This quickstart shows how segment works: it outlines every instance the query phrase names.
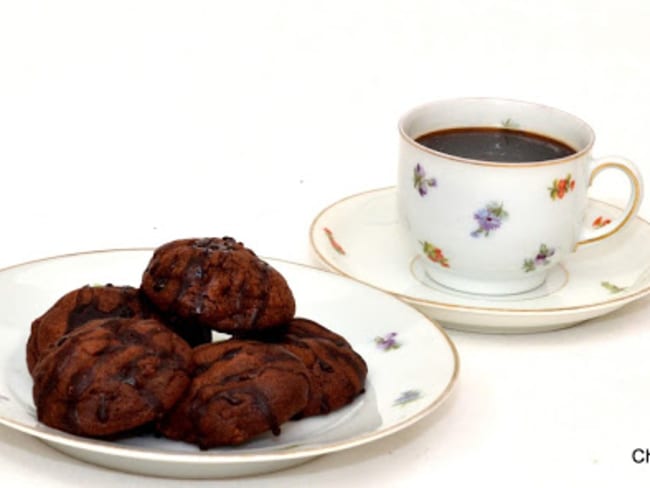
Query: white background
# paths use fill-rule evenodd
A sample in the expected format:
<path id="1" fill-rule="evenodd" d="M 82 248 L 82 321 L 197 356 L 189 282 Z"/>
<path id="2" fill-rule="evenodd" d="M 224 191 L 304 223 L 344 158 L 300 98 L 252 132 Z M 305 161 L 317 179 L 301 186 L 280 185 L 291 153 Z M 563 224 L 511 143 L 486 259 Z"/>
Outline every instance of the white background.
<path id="1" fill-rule="evenodd" d="M 456 96 L 500 96 L 530 100 L 563 108 L 587 120 L 597 132 L 596 155 L 623 154 L 636 162 L 649 179 L 648 112 L 650 105 L 650 4 L 645 0 L 519 0 L 263 1 L 22 1 L 0 1 L 0 267 L 49 255 L 83 250 L 156 245 L 180 236 L 233 235 L 263 255 L 316 264 L 308 243 L 308 227 L 319 210 L 346 195 L 395 183 L 398 117 L 412 106 L 432 99 Z M 297 468 L 261 477 L 218 483 L 222 486 L 332 486 L 477 486 L 648 486 L 650 465 L 631 462 L 632 449 L 650 447 L 649 301 L 642 300 L 616 313 L 566 331 L 526 336 L 485 336 L 450 331 L 462 358 L 461 378 L 454 395 L 445 406 L 414 427 L 368 446 L 328 456 Z M 3 486 L 187 486 L 186 482 L 139 477 L 90 466 L 67 457 L 27 437 L 0 426 L 0 476 Z M 607 173 L 594 187 L 592 195 L 616 202 L 625 198 L 625 182 Z M 640 214 L 650 217 L 650 201 L 646 199 Z M 214 486 L 214 480 L 191 485 Z"/>

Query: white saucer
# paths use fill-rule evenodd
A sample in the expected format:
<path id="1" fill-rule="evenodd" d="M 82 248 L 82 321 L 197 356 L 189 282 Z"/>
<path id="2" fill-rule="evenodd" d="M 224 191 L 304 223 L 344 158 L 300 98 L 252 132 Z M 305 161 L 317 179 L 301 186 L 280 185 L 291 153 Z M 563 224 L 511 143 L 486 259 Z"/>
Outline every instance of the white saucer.
<path id="1" fill-rule="evenodd" d="M 605 314 L 647 295 L 650 290 L 650 223 L 637 217 L 627 229 L 610 238 L 595 244 L 582 246 L 553 272 L 542 287 L 524 294 L 494 297 L 467 294 L 453 291 L 437 284 L 427 277 L 410 245 L 398 228 L 395 186 L 366 192 L 345 198 L 324 209 L 313 221 L 310 231 L 311 245 L 320 260 L 328 267 L 344 275 L 393 294 L 451 328 L 488 333 L 522 333 L 546 331 L 566 327 Z M 589 223 L 607 221 L 622 211 L 616 207 L 596 200 L 590 200 L 587 217 Z"/>
<path id="2" fill-rule="evenodd" d="M 76 458 L 113 469 L 154 476 L 180 478 L 217 478 L 253 475 L 287 468 L 320 456 L 372 442 L 399 431 L 430 414 L 447 398 L 458 376 L 459 361 L 456 349 L 444 330 L 421 313 L 392 296 L 333 273 L 285 261 L 267 259 L 287 280 L 295 296 L 298 314 L 315 320 L 342 334 L 368 363 L 366 391 L 351 404 L 330 414 L 285 423 L 279 436 L 263 435 L 242 446 L 217 448 L 201 451 L 196 446 L 147 435 L 112 441 L 78 437 L 46 426 L 38 422 L 31 394 L 32 382 L 26 367 L 25 348 L 31 321 L 45 311 L 63 294 L 84 284 L 105 283 L 138 285 L 152 253 L 151 249 L 127 249 L 66 255 L 27 263 L 0 270 L 0 338 L 0 424 L 36 437 L 53 447 Z"/>

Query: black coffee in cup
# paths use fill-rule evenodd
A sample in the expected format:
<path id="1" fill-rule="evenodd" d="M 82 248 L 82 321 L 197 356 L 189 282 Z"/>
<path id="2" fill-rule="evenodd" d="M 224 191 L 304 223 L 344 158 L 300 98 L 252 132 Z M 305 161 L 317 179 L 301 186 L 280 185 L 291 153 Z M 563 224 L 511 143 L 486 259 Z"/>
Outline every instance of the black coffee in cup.
<path id="1" fill-rule="evenodd" d="M 512 163 L 544 161 L 562 158 L 577 153 L 574 149 L 562 142 L 549 137 L 525 131 L 505 128 L 483 127 L 467 127 L 439 130 L 430 132 L 415 138 L 416 142 L 431 149 L 450 155 L 470 159 L 486 161 Z"/>

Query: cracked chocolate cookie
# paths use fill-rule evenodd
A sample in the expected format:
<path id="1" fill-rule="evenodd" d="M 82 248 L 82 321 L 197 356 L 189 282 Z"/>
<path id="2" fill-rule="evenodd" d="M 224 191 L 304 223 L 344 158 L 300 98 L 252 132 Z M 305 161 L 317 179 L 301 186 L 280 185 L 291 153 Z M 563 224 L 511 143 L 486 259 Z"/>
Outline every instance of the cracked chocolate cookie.
<path id="1" fill-rule="evenodd" d="M 307 368 L 310 380 L 310 392 L 307 406 L 301 411 L 299 416 L 304 417 L 328 413 L 349 404 L 363 392 L 368 369 L 364 360 L 351 346 L 346 339 L 314 321 L 303 318 L 294 318 L 281 328 L 265 333 L 255 335 L 250 334 L 246 337 L 280 345 L 301 359 Z"/>
<path id="2" fill-rule="evenodd" d="M 140 290 L 131 286 L 116 286 L 109 284 L 102 286 L 85 286 L 67 293 L 63 296 L 42 315 L 32 322 L 30 336 L 27 343 L 27 363 L 30 374 L 43 353 L 63 335 L 92 320 L 108 318 L 157 318 L 193 346 L 209 342 L 213 339 L 210 330 L 175 317 L 161 317 Z"/>
<path id="3" fill-rule="evenodd" d="M 257 256 L 254 252 L 232 238 L 218 238 L 184 239 L 170 242 L 156 249 L 143 275 L 141 288 L 154 305 L 163 312 L 226 333 L 264 329 L 277 326 L 291 319 L 295 311 L 294 297 L 284 277 L 275 269 Z"/>
<path id="4" fill-rule="evenodd" d="M 186 342 L 155 319 L 128 319 L 110 318 L 88 322 L 60 338 L 37 363 L 33 375 L 33 397 L 37 412 L 38 420 L 49 426 L 77 435 L 91 437 L 110 437 L 129 432 L 159 418 L 179 400 L 190 383 L 191 373 L 191 349 Z"/>
<path id="5" fill-rule="evenodd" d="M 113 317 L 126 318 L 144 318 L 151 315 L 145 304 L 141 303 L 139 290 L 130 286 L 114 286 L 109 284 L 105 286 L 85 286 L 67 293 L 63 296 L 42 315 L 32 322 L 30 335 L 27 345 L 27 360 L 28 368 L 31 373 L 42 354 L 61 337 L 91 320 Z"/>
<path id="6" fill-rule="evenodd" d="M 168 438 L 196 444 L 202 449 L 225 445 L 236 445 L 241 444 L 269 430 L 279 436 L 281 425 L 305 407 L 308 393 L 308 381 L 306 368 L 299 359 L 281 346 L 253 341 L 231 340 L 199 346 L 193 352 L 195 371 L 191 385 L 184 397 L 159 424 L 159 431 Z"/>

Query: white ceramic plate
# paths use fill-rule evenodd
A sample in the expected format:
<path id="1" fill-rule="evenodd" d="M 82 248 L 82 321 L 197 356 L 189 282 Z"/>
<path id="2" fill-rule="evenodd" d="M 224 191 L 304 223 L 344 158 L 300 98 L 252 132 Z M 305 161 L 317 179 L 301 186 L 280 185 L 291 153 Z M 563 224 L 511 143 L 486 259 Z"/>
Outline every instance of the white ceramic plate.
<path id="1" fill-rule="evenodd" d="M 302 265 L 269 259 L 270 263 L 285 276 L 295 295 L 298 315 L 311 318 L 342 334 L 365 359 L 369 368 L 366 392 L 352 404 L 327 416 L 309 418 L 284 424 L 280 436 L 267 435 L 243 446 L 200 451 L 193 445 L 145 436 L 113 442 L 76 437 L 47 427 L 37 421 L 31 395 L 32 382 L 25 365 L 25 347 L 31 321 L 52 305 L 56 299 L 66 292 L 86 284 L 107 283 L 138 286 L 143 271 L 152 254 L 149 249 L 95 252 L 56 257 L 23 264 L 0 271 L 0 338 L 0 423 L 41 439 L 53 447 L 79 459 L 111 468 L 150 475 L 185 478 L 233 477 L 273 471 L 304 462 L 314 457 L 371 442 L 398 431 L 429 414 L 447 398 L 457 377 L 459 364 L 457 352 L 445 332 L 428 318 L 392 296 L 335 274 Z"/>
<path id="2" fill-rule="evenodd" d="M 581 247 L 552 272 L 542 287 L 524 294 L 499 297 L 489 297 L 455 292 L 430 280 L 424 272 L 420 262 L 398 224 L 395 187 L 356 194 L 336 202 L 322 211 L 313 221 L 310 232 L 311 245 L 318 257 L 327 267 L 349 277 L 395 295 L 448 327 L 478 332 L 519 333 L 547 331 L 568 326 L 605 314 L 647 295 L 650 290 L 650 224 L 640 218 L 634 219 L 626 230 L 598 243 Z M 590 200 L 586 221 L 591 225 L 604 225 L 622 210 L 597 200 Z"/>

